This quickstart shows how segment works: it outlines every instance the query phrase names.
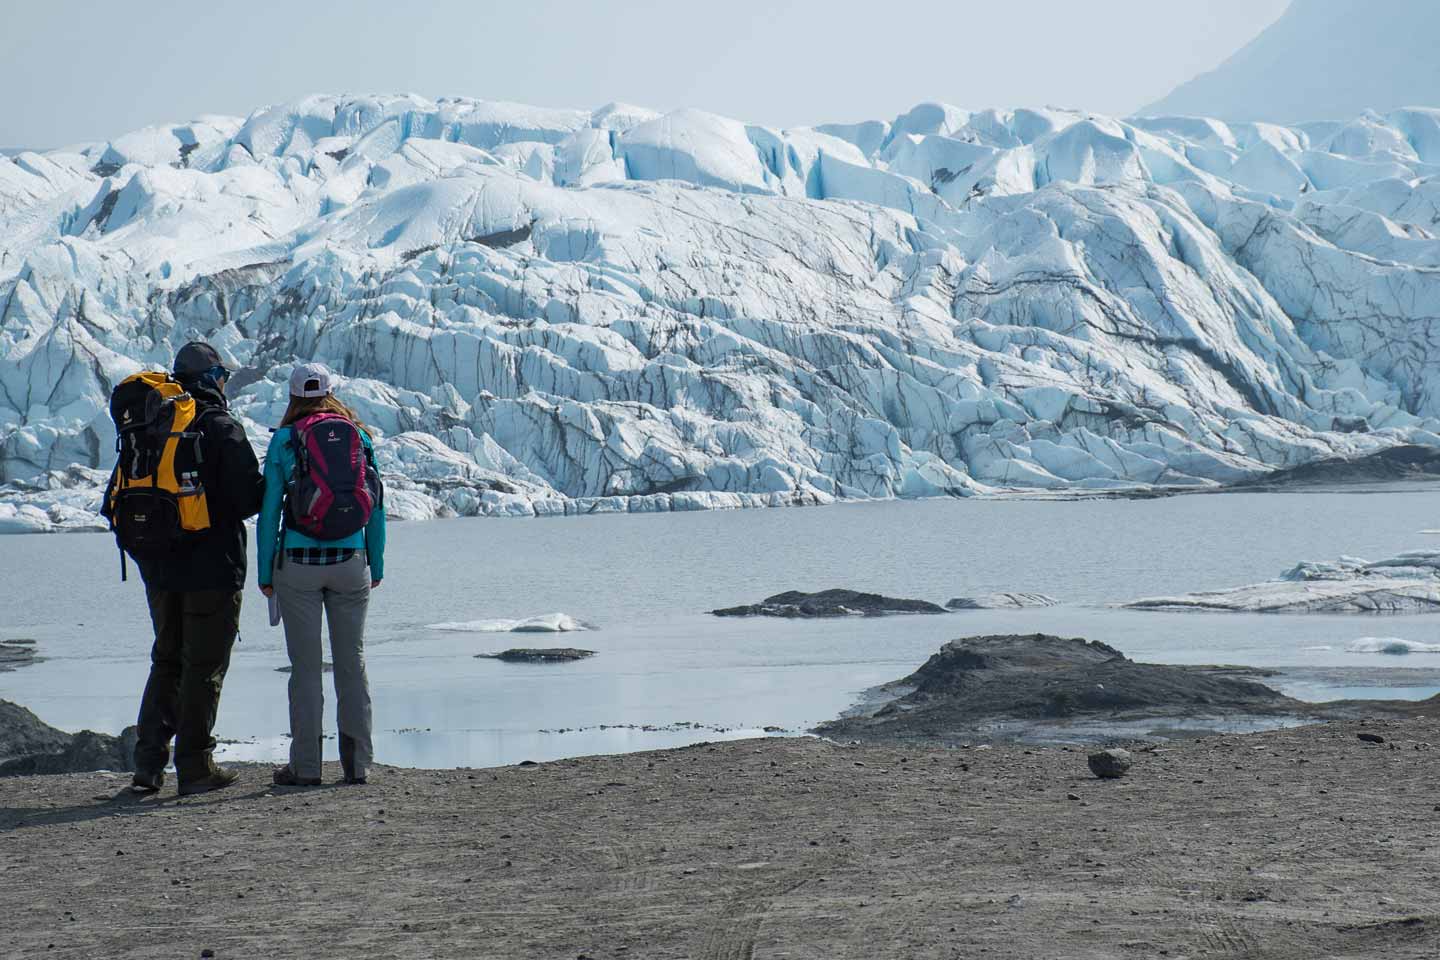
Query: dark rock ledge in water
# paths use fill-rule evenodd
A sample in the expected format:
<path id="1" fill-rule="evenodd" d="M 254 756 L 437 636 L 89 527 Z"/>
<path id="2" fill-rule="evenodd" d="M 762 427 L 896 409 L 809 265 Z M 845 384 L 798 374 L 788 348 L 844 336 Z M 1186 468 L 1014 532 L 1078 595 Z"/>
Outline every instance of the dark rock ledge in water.
<path id="1" fill-rule="evenodd" d="M 1104 643 L 1038 634 L 971 637 L 948 642 L 913 674 L 874 690 L 869 705 L 814 730 L 834 739 L 955 743 L 979 738 L 1048 741 L 1085 741 L 1117 736 L 1143 737 L 1160 730 L 1189 731 L 1289 725 L 1304 722 L 1386 715 L 1409 716 L 1440 707 L 1440 697 L 1427 701 L 1340 701 L 1314 704 L 1290 698 L 1256 680 L 1274 672 L 1239 666 L 1185 666 L 1139 663 Z"/>
<path id="2" fill-rule="evenodd" d="M 1385 483 L 1400 481 L 1431 481 L 1440 479 L 1440 448 L 1415 445 L 1400 445 L 1357 457 L 1332 457 L 1293 467 L 1279 469 L 1255 478 L 1233 484 L 1232 488 L 1260 490 L 1266 492 L 1322 487 Z M 1349 425 L 1338 422 L 1345 418 L 1338 418 L 1334 429 L 1355 432 L 1370 432 L 1364 419 Z"/>
<path id="3" fill-rule="evenodd" d="M 763 616 L 786 618 L 812 618 L 854 616 L 879 616 L 893 614 L 942 614 L 946 612 L 943 607 L 926 601 L 891 597 L 845 589 L 832 589 L 813 593 L 790 591 L 770 596 L 759 603 L 711 610 L 714 616 L 729 617 Z"/>
<path id="4" fill-rule="evenodd" d="M 516 648 L 497 653 L 487 653 L 477 654 L 476 658 L 498 659 L 504 662 L 520 662 L 543 663 L 575 661 L 595 656 L 595 651 L 576 648 Z"/>
<path id="5" fill-rule="evenodd" d="M 0 672 L 8 672 L 40 662 L 44 659 L 38 656 L 35 641 L 28 639 L 0 640 Z"/>
<path id="6" fill-rule="evenodd" d="M 132 771 L 135 740 L 135 727 L 128 728 L 118 737 L 87 731 L 70 734 L 43 723 L 31 711 L 11 702 L 0 700 L 0 776 L 86 772 L 98 770 Z"/>

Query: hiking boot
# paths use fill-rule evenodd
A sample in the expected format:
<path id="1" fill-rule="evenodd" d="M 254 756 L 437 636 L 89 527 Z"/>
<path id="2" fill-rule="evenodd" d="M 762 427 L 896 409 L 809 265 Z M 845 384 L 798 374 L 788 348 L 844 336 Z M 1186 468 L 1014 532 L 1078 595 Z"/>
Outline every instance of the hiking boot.
<path id="1" fill-rule="evenodd" d="M 339 736 L 339 752 L 343 773 L 343 782 L 347 784 L 362 785 L 367 782 L 364 772 L 357 770 L 355 763 L 356 742 L 354 738 L 341 732 Z"/>
<path id="2" fill-rule="evenodd" d="M 164 781 L 164 771 L 153 772 L 143 771 L 136 771 L 133 776 L 129 791 L 135 794 L 152 794 L 157 792 L 162 788 Z"/>
<path id="3" fill-rule="evenodd" d="M 290 766 L 287 764 L 272 771 L 272 781 L 276 786 L 299 787 L 312 787 L 321 785 L 321 778 L 303 778 L 298 776 Z"/>
<path id="4" fill-rule="evenodd" d="M 240 775 L 237 771 L 216 767 L 207 776 L 194 780 L 181 780 L 178 787 L 179 795 L 184 796 L 205 793 L 222 789 L 231 786 L 240 779 Z"/>

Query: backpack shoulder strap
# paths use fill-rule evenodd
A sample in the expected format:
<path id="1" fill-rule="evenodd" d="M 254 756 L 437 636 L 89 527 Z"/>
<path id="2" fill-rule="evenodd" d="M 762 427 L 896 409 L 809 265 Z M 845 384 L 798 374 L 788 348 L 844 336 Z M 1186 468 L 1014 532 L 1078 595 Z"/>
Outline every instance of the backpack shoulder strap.
<path id="1" fill-rule="evenodd" d="M 200 463 L 204 462 L 202 442 L 207 436 L 204 431 L 204 421 L 212 416 L 227 413 L 223 408 L 210 405 L 203 405 L 197 404 L 195 413 L 187 427 L 184 431 L 175 435 L 184 438 L 189 438 L 193 440 L 196 460 Z"/>
<path id="2" fill-rule="evenodd" d="M 301 428 L 300 424 L 304 417 L 288 425 L 290 431 L 289 444 L 295 462 L 294 467 L 294 473 L 297 477 L 303 472 L 308 472 L 308 452 L 306 446 L 308 431 Z"/>

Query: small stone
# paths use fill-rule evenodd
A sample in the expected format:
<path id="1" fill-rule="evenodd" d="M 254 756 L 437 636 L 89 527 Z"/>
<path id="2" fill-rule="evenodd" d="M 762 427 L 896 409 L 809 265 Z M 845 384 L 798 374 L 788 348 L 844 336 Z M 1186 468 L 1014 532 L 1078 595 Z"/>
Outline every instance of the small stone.
<path id="1" fill-rule="evenodd" d="M 1363 732 L 1356 735 L 1358 739 L 1367 743 L 1382 744 L 1386 742 L 1384 737 L 1376 734 Z"/>
<path id="2" fill-rule="evenodd" d="M 215 954 L 214 949 L 206 948 L 199 953 L 202 960 L 208 960 L 208 958 L 214 958 Z"/>
<path id="3" fill-rule="evenodd" d="M 1067 793 L 1067 800 L 1073 801 L 1077 801 L 1081 799 L 1077 794 L 1073 793 Z"/>
<path id="4" fill-rule="evenodd" d="M 1088 759 L 1089 768 L 1096 777 L 1107 779 L 1114 779 L 1123 777 L 1133 764 L 1132 755 L 1125 749 L 1113 748 L 1089 754 Z"/>

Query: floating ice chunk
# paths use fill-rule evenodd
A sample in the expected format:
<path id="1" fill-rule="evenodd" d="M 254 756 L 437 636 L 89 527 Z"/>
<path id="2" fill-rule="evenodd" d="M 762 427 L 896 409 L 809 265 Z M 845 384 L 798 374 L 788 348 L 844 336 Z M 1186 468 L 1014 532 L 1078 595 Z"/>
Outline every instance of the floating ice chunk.
<path id="1" fill-rule="evenodd" d="M 1279 579 L 1225 590 L 1197 592 L 1173 597 L 1147 598 L 1124 604 L 1129 609 L 1177 611 L 1189 610 L 1276 613 L 1337 613 L 1414 614 L 1440 611 L 1440 551 L 1411 551 L 1374 563 L 1347 556 L 1333 562 L 1303 562 L 1282 574 Z"/>
<path id="2" fill-rule="evenodd" d="M 1376 653 L 1396 655 L 1405 655 L 1413 653 L 1440 653 L 1440 644 L 1430 644 L 1393 637 L 1363 637 L 1346 644 L 1345 651 L 1353 653 Z"/>
<path id="3" fill-rule="evenodd" d="M 522 619 L 496 619 L 429 624 L 427 629 L 449 632 L 480 633 L 514 632 L 525 633 L 551 633 L 596 630 L 594 625 L 577 619 L 563 613 L 553 613 Z"/>
<path id="4" fill-rule="evenodd" d="M 34 506 L 27 504 L 0 503 L 0 533 L 6 534 L 25 533 L 39 533 L 50 532 L 54 526 L 45 512 Z"/>
<path id="5" fill-rule="evenodd" d="M 1019 593 L 1010 592 L 984 595 L 973 597 L 951 599 L 944 605 L 950 610 L 978 610 L 1011 609 L 1046 607 L 1058 605 L 1059 601 L 1047 595 L 1035 593 Z"/>

